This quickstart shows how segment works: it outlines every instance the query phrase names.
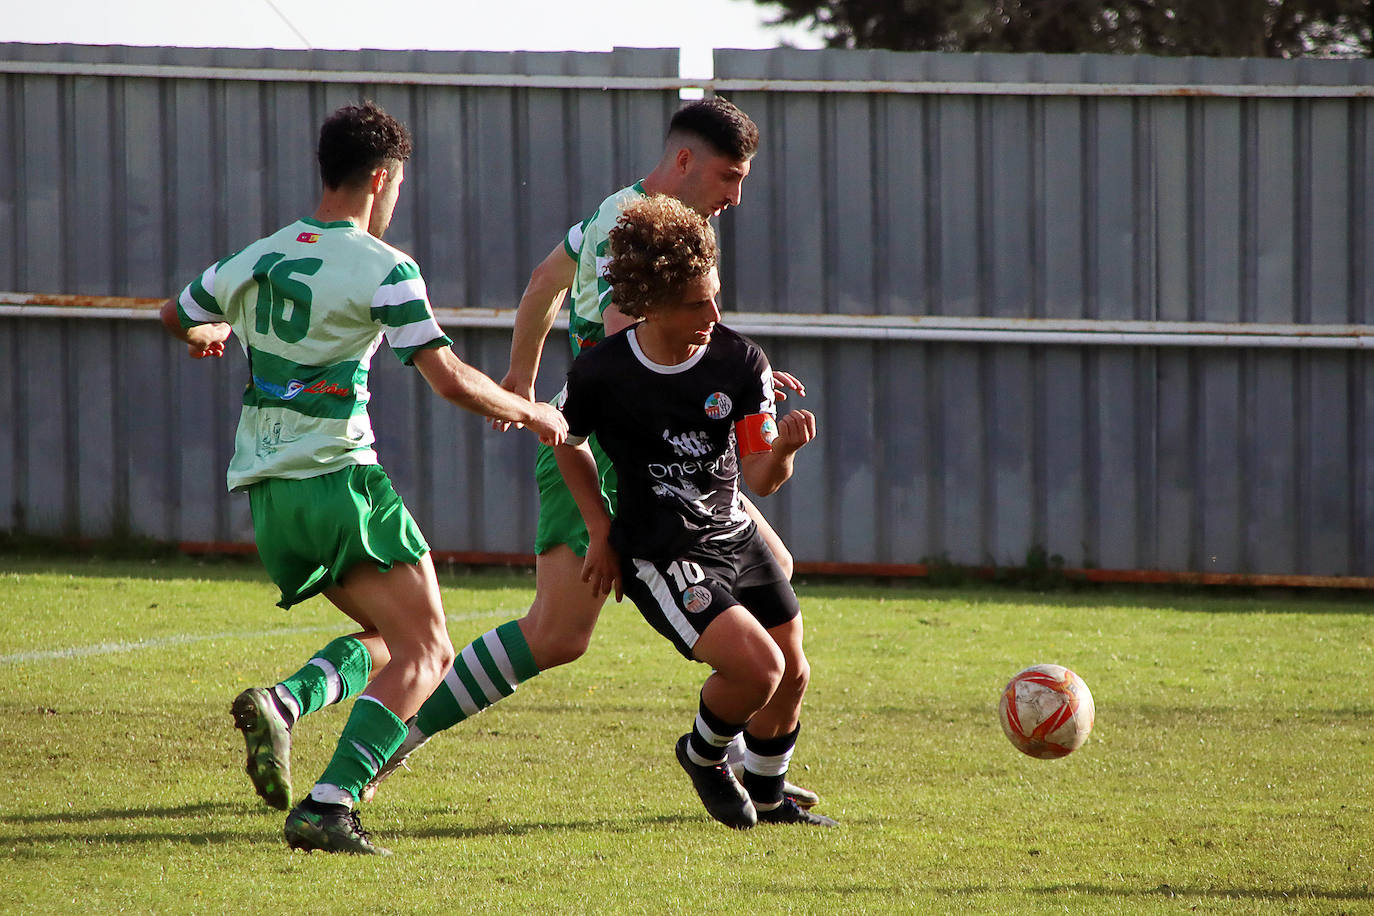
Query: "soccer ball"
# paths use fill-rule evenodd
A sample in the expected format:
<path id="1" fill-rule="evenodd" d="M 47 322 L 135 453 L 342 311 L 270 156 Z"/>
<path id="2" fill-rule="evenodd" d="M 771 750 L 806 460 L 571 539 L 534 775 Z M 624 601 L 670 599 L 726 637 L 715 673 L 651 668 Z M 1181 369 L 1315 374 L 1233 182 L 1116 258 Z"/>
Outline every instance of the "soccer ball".
<path id="1" fill-rule="evenodd" d="M 1038 664 L 1024 669 L 1013 677 L 1002 692 L 999 707 L 999 721 L 1007 737 L 1017 749 L 1032 757 L 1050 759 L 1066 756 L 1082 745 L 1093 727 L 1095 714 L 1094 701 L 1086 683 L 1070 669 L 1054 664 Z"/>

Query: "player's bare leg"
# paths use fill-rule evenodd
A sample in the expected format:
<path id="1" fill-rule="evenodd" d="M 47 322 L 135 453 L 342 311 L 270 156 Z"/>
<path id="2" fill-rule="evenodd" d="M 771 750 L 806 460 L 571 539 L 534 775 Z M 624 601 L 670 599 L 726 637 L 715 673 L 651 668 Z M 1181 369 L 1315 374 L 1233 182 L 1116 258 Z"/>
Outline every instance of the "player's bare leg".
<path id="1" fill-rule="evenodd" d="M 605 599 L 580 579 L 583 559 L 566 545 L 556 545 L 536 557 L 536 597 L 526 615 L 485 633 L 460 651 L 455 664 L 409 726 L 404 740 L 363 789 L 361 799 L 366 802 L 374 796 L 380 783 L 408 764 L 408 757 L 432 737 L 514 693 L 518 684 L 550 668 L 573 662 L 585 653 Z"/>
<path id="2" fill-rule="evenodd" d="M 335 639 L 312 656 L 302 668 L 271 687 L 252 687 L 240 693 L 230 706 L 235 726 L 242 733 L 246 748 L 246 771 L 255 790 L 270 806 L 286 811 L 293 807 L 290 768 L 291 738 L 294 724 L 304 715 L 352 698 L 364 690 L 369 679 L 379 673 L 389 660 L 390 653 L 380 635 L 374 628 Z M 356 620 L 362 612 L 345 607 L 347 597 L 338 592 L 334 603 Z"/>
<path id="3" fill-rule="evenodd" d="M 789 581 L 794 573 L 794 561 L 792 555 L 781 538 L 754 504 L 741 493 L 741 498 L 746 511 L 755 523 L 766 544 Z M 784 794 L 794 800 L 800 807 L 808 809 L 819 803 L 819 795 L 790 781 L 784 781 Z M 727 748 L 727 761 L 738 779 L 742 777 L 745 752 L 742 736 Z"/>
<path id="4" fill-rule="evenodd" d="M 290 811 L 285 826 L 286 841 L 293 848 L 367 854 L 386 854 L 386 850 L 371 843 L 352 808 L 364 785 L 374 776 L 379 765 L 393 753 L 407 732 L 404 720 L 414 714 L 438 684 L 454 658 L 431 559 L 427 554 L 415 564 L 398 564 L 384 571 L 364 562 L 351 570 L 325 594 L 368 632 L 375 631 L 385 644 L 389 659 L 355 704 L 331 761 L 306 800 Z"/>
<path id="5" fill-rule="evenodd" d="M 597 594 L 591 585 L 580 580 L 584 559 L 566 545 L 559 544 L 550 548 L 536 558 L 536 597 L 525 617 L 517 621 L 540 672 L 577 660 L 586 652 L 607 596 Z"/>
<path id="6" fill-rule="evenodd" d="M 430 556 L 426 554 L 415 564 L 396 563 L 387 571 L 363 562 L 349 571 L 340 583 L 325 591 L 326 597 L 363 627 L 366 634 L 376 633 L 382 645 L 367 637 L 362 640 L 377 662 L 385 652 L 387 661 L 370 683 L 366 693 L 402 719 L 412 716 L 434 689 L 453 660 L 453 648 L 449 637 L 438 583 Z"/>
<path id="7" fill-rule="evenodd" d="M 781 651 L 759 624 L 742 606 L 734 605 L 710 622 L 693 647 L 694 658 L 714 668 L 702 687 L 698 712 L 691 731 L 679 738 L 674 753 L 710 816 L 735 829 L 748 829 L 758 822 L 753 802 L 726 762 L 726 746 L 743 731 L 746 723 L 766 705 L 776 691 L 786 666 Z"/>
<path id="8" fill-rule="evenodd" d="M 697 658 L 715 666 L 716 670 L 703 686 L 701 719 L 707 711 L 727 723 L 748 723 L 743 730 L 746 747 L 743 782 L 760 823 L 801 823 L 819 826 L 835 826 L 834 820 L 809 812 L 784 792 L 785 774 L 798 736 L 800 711 L 811 671 L 803 649 L 803 625 L 801 616 L 766 631 L 742 608 L 733 608 L 708 626 L 693 651 Z"/>

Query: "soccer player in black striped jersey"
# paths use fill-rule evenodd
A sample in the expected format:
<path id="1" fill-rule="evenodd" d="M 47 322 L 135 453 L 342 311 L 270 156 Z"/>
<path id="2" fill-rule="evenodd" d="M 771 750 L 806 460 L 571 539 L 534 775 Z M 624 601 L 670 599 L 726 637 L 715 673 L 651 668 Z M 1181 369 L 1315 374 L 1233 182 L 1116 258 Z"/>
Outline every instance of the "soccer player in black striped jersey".
<path id="1" fill-rule="evenodd" d="M 590 542 L 581 576 L 601 594 L 629 595 L 649 623 L 687 657 L 714 668 L 703 685 L 693 728 L 677 742 L 676 755 L 710 815 L 741 830 L 760 822 L 834 826 L 834 821 L 801 808 L 783 793 L 784 778 L 797 741 L 801 705 L 809 677 L 799 605 L 785 575 L 742 505 L 741 478 L 759 495 L 773 494 L 791 475 L 795 453 L 816 435 L 815 416 L 801 409 L 776 419 L 771 369 L 760 347 L 719 324 L 717 244 L 708 220 L 676 199 L 658 194 L 628 206 L 610 234 L 611 260 L 605 271 L 618 309 L 640 321 L 579 356 L 570 370 L 562 408 L 569 425 L 568 443 L 555 449 L 558 464 L 589 530 Z M 600 496 L 596 463 L 584 440 L 594 433 L 619 477 L 618 509 L 613 522 Z M 727 766 L 726 747 L 743 731 L 745 746 L 743 786 Z"/>

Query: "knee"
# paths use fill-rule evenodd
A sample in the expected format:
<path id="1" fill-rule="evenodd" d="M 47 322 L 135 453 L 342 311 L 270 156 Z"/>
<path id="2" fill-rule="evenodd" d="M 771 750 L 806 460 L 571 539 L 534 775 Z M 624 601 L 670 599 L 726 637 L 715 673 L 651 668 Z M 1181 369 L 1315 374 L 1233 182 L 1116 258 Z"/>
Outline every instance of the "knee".
<path id="1" fill-rule="evenodd" d="M 553 637 L 545 636 L 530 642 L 531 653 L 537 666 L 541 671 L 575 661 L 584 655 L 589 646 L 589 634 L 559 634 Z"/>
<path id="2" fill-rule="evenodd" d="M 768 702 L 784 683 L 785 669 L 784 660 L 779 652 L 760 651 L 753 653 L 747 664 L 740 669 L 734 679 L 738 689 L 742 695 L 754 700 L 760 708 Z"/>
<path id="3" fill-rule="evenodd" d="M 455 652 L 450 639 L 446 631 L 442 630 L 428 636 L 420 647 L 419 662 L 421 677 L 431 682 L 435 687 L 445 677 L 455 660 Z"/>
<path id="4" fill-rule="evenodd" d="M 519 622 L 536 666 L 541 671 L 573 662 L 582 657 L 588 649 L 596 617 L 595 611 L 589 614 L 575 605 L 569 605 L 552 614 L 539 604 L 538 599 L 529 614 Z M 586 620 L 591 620 L 592 626 L 587 625 Z"/>

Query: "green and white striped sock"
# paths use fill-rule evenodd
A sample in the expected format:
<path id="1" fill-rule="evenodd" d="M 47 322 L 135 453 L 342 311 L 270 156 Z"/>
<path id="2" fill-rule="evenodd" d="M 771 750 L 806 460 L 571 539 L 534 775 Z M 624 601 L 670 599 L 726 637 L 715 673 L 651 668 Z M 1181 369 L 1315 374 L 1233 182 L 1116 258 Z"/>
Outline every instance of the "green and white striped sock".
<path id="1" fill-rule="evenodd" d="M 424 736 L 429 737 L 474 715 L 514 692 L 518 684 L 540 673 L 528 645 L 516 621 L 509 621 L 477 638 L 458 653 L 453 666 L 441 684 L 419 710 L 414 725 Z"/>
<path id="2" fill-rule="evenodd" d="M 364 644 L 353 636 L 336 638 L 317 653 L 298 671 L 282 681 L 273 688 L 277 699 L 288 713 L 288 725 L 293 724 L 299 717 L 358 695 L 366 687 L 371 671 L 371 656 Z"/>

